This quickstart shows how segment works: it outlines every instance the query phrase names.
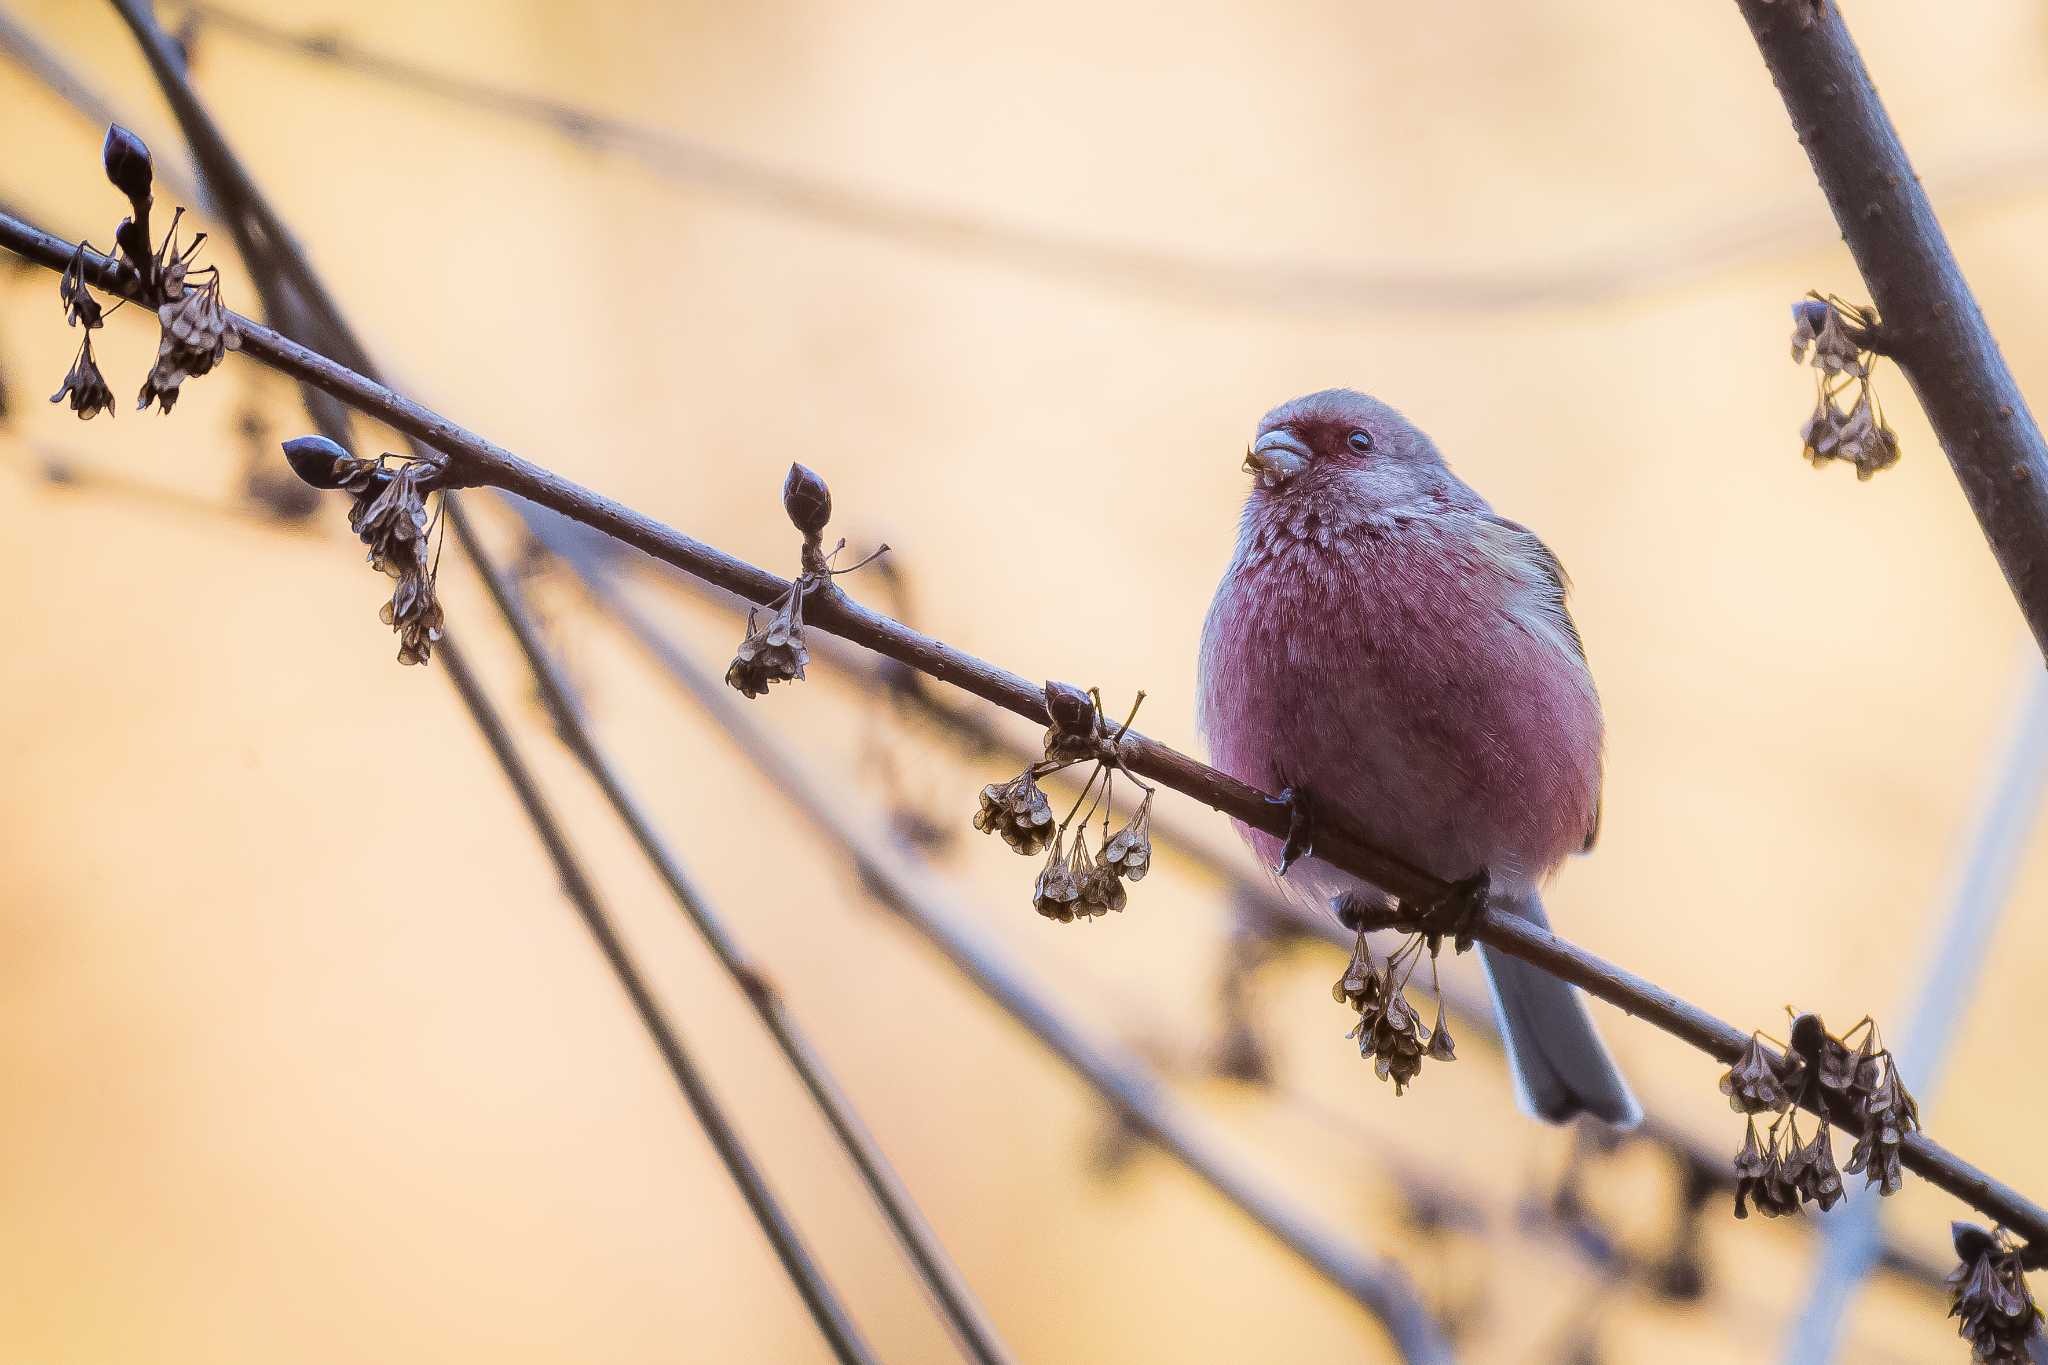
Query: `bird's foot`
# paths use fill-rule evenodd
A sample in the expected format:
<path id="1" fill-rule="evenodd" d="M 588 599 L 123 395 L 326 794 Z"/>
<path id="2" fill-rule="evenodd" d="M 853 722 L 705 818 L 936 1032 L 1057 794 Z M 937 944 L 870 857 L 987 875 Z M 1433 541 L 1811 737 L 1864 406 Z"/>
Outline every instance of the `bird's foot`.
<path id="1" fill-rule="evenodd" d="M 1487 905 L 1490 887 L 1490 875 L 1483 869 L 1472 876 L 1453 883 L 1433 902 L 1419 908 L 1414 921 L 1418 931 L 1424 935 L 1433 956 L 1439 950 L 1445 937 L 1451 938 L 1455 951 L 1462 953 L 1472 946 L 1471 927 L 1474 920 Z"/>
<path id="2" fill-rule="evenodd" d="M 1287 785 L 1277 796 L 1268 798 L 1268 803 L 1286 810 L 1288 821 L 1288 828 L 1279 859 L 1274 869 L 1276 877 L 1285 877 L 1296 861 L 1313 854 L 1313 822 L 1310 810 L 1310 798 L 1306 790 Z"/>

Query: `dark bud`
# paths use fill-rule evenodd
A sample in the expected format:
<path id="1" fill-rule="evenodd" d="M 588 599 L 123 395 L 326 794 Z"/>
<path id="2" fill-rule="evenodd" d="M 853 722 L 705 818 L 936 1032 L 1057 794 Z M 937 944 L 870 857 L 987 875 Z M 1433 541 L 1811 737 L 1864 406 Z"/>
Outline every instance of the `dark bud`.
<path id="1" fill-rule="evenodd" d="M 327 490 L 340 488 L 348 476 L 354 472 L 359 462 L 336 442 L 324 436 L 309 435 L 282 442 L 282 450 L 293 472 L 305 483 L 313 488 Z"/>
<path id="2" fill-rule="evenodd" d="M 795 527 L 807 537 L 821 536 L 831 516 L 831 498 L 828 487 L 818 474 L 799 463 L 791 463 L 782 492 L 782 498 L 786 513 Z"/>
<path id="3" fill-rule="evenodd" d="M 1073 685 L 1049 680 L 1044 687 L 1044 694 L 1052 726 L 1065 731 L 1084 733 L 1093 730 L 1096 712 L 1091 700 L 1085 691 Z"/>
<path id="4" fill-rule="evenodd" d="M 1102 752 L 1104 735 L 1096 709 L 1086 693 L 1070 684 L 1048 681 L 1043 692 L 1050 721 L 1044 744 L 1044 755 L 1047 760 L 1066 762 L 1096 757 Z"/>
<path id="5" fill-rule="evenodd" d="M 151 156 L 145 144 L 135 134 L 118 124 L 111 124 L 107 133 L 101 154 L 109 181 L 131 201 L 137 221 L 145 218 L 150 204 L 153 175 Z"/>

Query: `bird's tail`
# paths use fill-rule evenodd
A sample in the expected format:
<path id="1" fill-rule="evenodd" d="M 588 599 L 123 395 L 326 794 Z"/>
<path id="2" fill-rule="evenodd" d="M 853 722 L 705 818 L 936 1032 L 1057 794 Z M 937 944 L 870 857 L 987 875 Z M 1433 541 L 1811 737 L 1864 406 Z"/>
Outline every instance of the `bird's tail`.
<path id="1" fill-rule="evenodd" d="M 1520 1106 L 1534 1117 L 1561 1124 L 1584 1112 L 1620 1128 L 1634 1127 L 1643 1113 L 1595 1029 L 1579 990 L 1532 965 L 1480 945 L 1480 956 L 1491 986 Z M 1496 903 L 1522 918 L 1547 929 L 1548 922 L 1539 897 L 1533 891 L 1518 899 Z"/>

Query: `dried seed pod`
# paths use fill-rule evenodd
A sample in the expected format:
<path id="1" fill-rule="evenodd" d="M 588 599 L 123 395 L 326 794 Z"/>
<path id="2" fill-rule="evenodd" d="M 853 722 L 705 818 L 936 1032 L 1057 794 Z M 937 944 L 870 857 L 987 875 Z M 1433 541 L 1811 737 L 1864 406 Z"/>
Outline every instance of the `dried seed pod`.
<path id="1" fill-rule="evenodd" d="M 1104 844 L 1100 860 L 1119 877 L 1132 882 L 1142 880 L 1149 870 L 1152 850 L 1149 835 L 1149 822 L 1152 794 L 1148 792 L 1128 822 Z"/>
<path id="2" fill-rule="evenodd" d="M 1861 358 L 1862 348 L 1848 333 L 1839 311 L 1831 307 L 1814 341 L 1813 364 L 1825 374 L 1839 373 L 1861 378 L 1867 375 L 1869 369 Z"/>
<path id="3" fill-rule="evenodd" d="M 755 627 L 755 613 L 749 611 L 749 629 L 725 675 L 727 683 L 750 699 L 765 694 L 772 683 L 803 680 L 808 654 L 802 632 L 802 587 L 794 587 L 770 614 L 764 627 Z"/>
<path id="4" fill-rule="evenodd" d="M 1081 892 L 1081 888 L 1063 848 L 1061 836 L 1055 832 L 1047 860 L 1034 884 L 1032 905 L 1042 915 L 1063 923 L 1073 922 Z"/>
<path id="5" fill-rule="evenodd" d="M 433 645 L 444 637 L 444 620 L 436 589 L 435 576 L 430 565 L 424 564 L 401 571 L 392 598 L 380 609 L 380 619 L 398 634 L 400 642 L 397 658 L 402 665 L 423 665 L 429 662 Z"/>
<path id="6" fill-rule="evenodd" d="M 166 414 L 171 411 L 184 380 L 205 375 L 231 350 L 240 349 L 240 336 L 220 302 L 217 275 L 195 288 L 185 288 L 183 265 L 175 260 L 167 266 L 164 281 L 165 300 L 157 308 L 161 329 L 158 356 L 142 387 L 137 408 L 146 408 L 155 400 Z"/>
<path id="7" fill-rule="evenodd" d="M 1971 1343 L 1973 1360 L 2000 1365 L 2024 1365 L 2030 1358 L 2028 1342 L 2040 1328 L 2041 1318 L 2026 1281 L 2023 1257 L 2002 1229 L 1989 1233 L 1974 1225 L 1958 1221 L 1950 1228 L 1959 1263 L 1946 1279 L 1951 1296 L 1950 1316 L 1958 1319 L 1958 1334 Z"/>
<path id="8" fill-rule="evenodd" d="M 1439 994 L 1438 1012 L 1430 1035 L 1427 1055 L 1432 1059 L 1443 1061 L 1455 1060 L 1454 1041 L 1449 1031 L 1442 998 Z"/>
<path id="9" fill-rule="evenodd" d="M 1753 1033 L 1743 1053 L 1720 1081 L 1719 1088 L 1736 1112 L 1748 1114 L 1783 1111 L 1793 1101 L 1787 1076 L 1797 1074 L 1800 1068 L 1797 1055 L 1789 1055 L 1782 1061 L 1776 1061 L 1766 1053 L 1759 1034 Z"/>
<path id="10" fill-rule="evenodd" d="M 830 519 L 832 506 L 829 488 L 820 476 L 800 463 L 791 463 L 782 491 L 782 501 L 787 515 L 795 527 L 807 537 L 813 538 L 821 536 Z"/>
<path id="11" fill-rule="evenodd" d="M 980 807 L 973 821 L 975 829 L 1000 835 L 1006 844 L 1023 856 L 1036 855 L 1056 840 L 1056 832 L 1050 803 L 1036 781 L 1034 773 L 1028 770 L 1006 783 L 985 785 L 980 794 Z"/>
<path id="12" fill-rule="evenodd" d="M 1833 1156 L 1830 1131 L 1827 1124 L 1822 1122 L 1811 1141 L 1801 1150 L 1798 1174 L 1794 1182 L 1801 1201 L 1816 1203 L 1824 1213 L 1844 1197 L 1844 1188 Z"/>
<path id="13" fill-rule="evenodd" d="M 395 577 L 424 560 L 430 520 L 424 503 L 435 468 L 423 461 L 411 461 L 386 472 L 388 477 L 380 481 L 366 481 L 350 511 L 350 527 L 369 549 L 369 562 L 380 571 Z"/>
<path id="14" fill-rule="evenodd" d="M 1076 909 L 1078 914 L 1088 917 L 1097 917 L 1110 912 L 1121 912 L 1127 904 L 1127 892 L 1114 870 L 1098 860 L 1087 859 L 1086 871 L 1081 874 L 1080 883 L 1081 897 Z M 1076 831 L 1075 853 L 1084 860 L 1086 855 L 1081 833 Z"/>
<path id="15" fill-rule="evenodd" d="M 82 325 L 89 330 L 103 326 L 103 308 L 90 291 L 85 280 L 85 247 L 82 242 L 76 249 L 60 277 L 60 299 L 65 307 L 68 325 Z"/>
<path id="16" fill-rule="evenodd" d="M 1796 301 L 1791 308 L 1795 324 L 1791 341 L 1791 358 L 1796 363 L 1804 363 L 1831 310 L 1825 301 L 1810 298 Z"/>
<path id="17" fill-rule="evenodd" d="M 90 331 L 85 336 L 79 352 L 58 391 L 49 400 L 54 403 L 68 400 L 71 410 L 82 420 L 89 420 L 101 412 L 113 413 L 115 408 L 114 397 L 93 356 Z"/>
<path id="18" fill-rule="evenodd" d="M 1823 392 L 1817 400 L 1816 408 L 1801 428 L 1802 452 L 1817 468 L 1827 459 L 1833 456 L 1841 440 L 1845 416 L 1836 405 L 1833 395 Z"/>

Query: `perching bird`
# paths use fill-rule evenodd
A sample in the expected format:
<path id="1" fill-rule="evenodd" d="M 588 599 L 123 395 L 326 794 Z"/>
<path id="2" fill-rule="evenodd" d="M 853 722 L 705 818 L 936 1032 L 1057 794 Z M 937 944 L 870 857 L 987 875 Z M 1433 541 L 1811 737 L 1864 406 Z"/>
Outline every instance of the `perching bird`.
<path id="1" fill-rule="evenodd" d="M 1309 809 L 1338 811 L 1368 841 L 1450 882 L 1486 872 L 1490 904 L 1544 925 L 1539 886 L 1568 856 L 1591 847 L 1599 825 L 1603 718 L 1580 638 L 1565 605 L 1566 577 L 1555 555 L 1529 530 L 1500 516 L 1449 469 L 1430 439 L 1384 402 L 1340 388 L 1297 398 L 1266 415 L 1244 460 L 1255 481 L 1242 513 L 1236 550 L 1206 619 L 1200 663 L 1199 716 L 1217 766 L 1269 793 L 1291 788 Z M 1481 946 L 1521 1102 L 1531 1114 L 1558 1123 L 1582 1112 L 1627 1127 L 1641 1112 L 1596 1032 L 1577 990 L 1534 967 Z M 1384 903 L 1386 895 L 1310 855 L 1287 872 L 1285 885 L 1327 904 L 1350 892 Z M 1269 864 L 1281 854 L 1281 840 L 1239 826 Z"/>

